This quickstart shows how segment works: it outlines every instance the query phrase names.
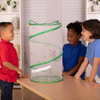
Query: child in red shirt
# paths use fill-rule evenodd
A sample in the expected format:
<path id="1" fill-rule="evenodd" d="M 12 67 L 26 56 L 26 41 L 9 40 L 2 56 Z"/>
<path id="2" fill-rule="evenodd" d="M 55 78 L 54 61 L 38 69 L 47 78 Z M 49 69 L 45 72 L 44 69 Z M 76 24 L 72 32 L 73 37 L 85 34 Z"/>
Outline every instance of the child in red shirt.
<path id="1" fill-rule="evenodd" d="M 27 77 L 22 75 L 22 70 L 19 69 L 19 65 L 18 60 L 17 53 L 13 45 L 10 41 L 12 41 L 14 38 L 14 29 L 11 23 L 9 22 L 1 22 L 0 25 L 0 33 L 1 37 L 0 44 L 0 80 L 1 96 L 1 100 L 12 100 L 12 93 L 14 81 L 15 83 L 18 75 L 19 73 L 19 77 Z"/>

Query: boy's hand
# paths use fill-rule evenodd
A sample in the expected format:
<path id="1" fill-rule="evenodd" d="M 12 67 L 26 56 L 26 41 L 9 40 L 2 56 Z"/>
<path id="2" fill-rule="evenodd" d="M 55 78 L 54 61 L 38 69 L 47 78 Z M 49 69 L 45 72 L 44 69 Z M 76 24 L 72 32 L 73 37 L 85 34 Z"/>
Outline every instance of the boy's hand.
<path id="1" fill-rule="evenodd" d="M 91 84 L 89 85 L 96 87 L 96 86 L 100 86 L 100 84 L 92 81 L 88 83 Z"/>
<path id="2" fill-rule="evenodd" d="M 27 78 L 27 76 L 23 75 L 23 74 L 22 70 L 18 69 L 17 72 L 19 74 L 18 77 L 21 78 Z"/>
<path id="3" fill-rule="evenodd" d="M 21 77 L 18 78 L 28 78 L 28 76 L 24 75 L 21 76 Z"/>
<path id="4" fill-rule="evenodd" d="M 23 73 L 22 74 L 22 70 L 18 69 L 17 72 L 19 75 L 19 77 L 22 77 Z"/>

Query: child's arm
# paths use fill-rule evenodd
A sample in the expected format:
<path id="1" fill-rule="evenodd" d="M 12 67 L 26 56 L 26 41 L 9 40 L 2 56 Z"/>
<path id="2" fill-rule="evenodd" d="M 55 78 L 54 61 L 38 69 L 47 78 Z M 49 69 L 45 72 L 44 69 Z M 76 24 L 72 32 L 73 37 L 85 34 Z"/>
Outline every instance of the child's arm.
<path id="1" fill-rule="evenodd" d="M 85 71 L 86 68 L 89 63 L 88 58 L 85 57 L 85 58 L 78 71 L 74 77 L 74 78 L 79 79 L 80 79 L 81 74 Z"/>
<path id="2" fill-rule="evenodd" d="M 84 56 L 80 57 L 79 56 L 78 64 L 75 65 L 71 70 L 67 72 L 63 72 L 63 74 L 67 75 L 65 76 L 70 75 L 74 73 L 78 70 L 84 59 Z"/>
<path id="3" fill-rule="evenodd" d="M 22 76 L 22 70 L 21 70 L 9 62 L 3 62 L 3 66 L 4 66 L 9 69 L 16 71 L 19 75 L 21 78 Z"/>
<path id="4" fill-rule="evenodd" d="M 100 85 L 100 84 L 99 84 L 95 82 L 93 82 L 94 79 L 98 69 L 98 67 L 100 63 L 100 58 L 94 58 L 93 63 L 93 65 L 90 77 L 89 84 L 93 86 L 97 86 Z"/>

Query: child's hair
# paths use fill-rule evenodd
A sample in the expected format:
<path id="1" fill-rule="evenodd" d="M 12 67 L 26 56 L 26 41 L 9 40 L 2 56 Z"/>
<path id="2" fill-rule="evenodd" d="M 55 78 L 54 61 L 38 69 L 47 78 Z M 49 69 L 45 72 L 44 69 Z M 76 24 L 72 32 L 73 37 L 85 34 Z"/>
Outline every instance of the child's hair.
<path id="1" fill-rule="evenodd" d="M 0 22 L 0 37 L 1 35 L 1 31 L 9 25 L 13 25 L 12 24 L 11 22 Z"/>
<path id="2" fill-rule="evenodd" d="M 81 34 L 82 30 L 81 22 L 77 21 L 76 22 L 70 23 L 65 27 L 69 30 L 69 29 L 73 29 L 78 35 L 80 35 L 78 34 L 83 35 Z"/>
<path id="3" fill-rule="evenodd" d="M 89 31 L 94 35 L 90 36 L 90 39 L 99 39 L 100 37 L 100 21 L 96 19 L 89 19 L 91 20 L 87 20 L 82 23 L 82 26 L 87 30 Z"/>

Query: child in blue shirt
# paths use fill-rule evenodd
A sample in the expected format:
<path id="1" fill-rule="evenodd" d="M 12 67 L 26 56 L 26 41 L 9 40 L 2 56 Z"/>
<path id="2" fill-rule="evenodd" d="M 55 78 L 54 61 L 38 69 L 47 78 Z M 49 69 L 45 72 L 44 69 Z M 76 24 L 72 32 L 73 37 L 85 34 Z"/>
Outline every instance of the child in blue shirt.
<path id="1" fill-rule="evenodd" d="M 74 77 L 77 79 L 80 79 L 80 75 L 84 72 L 86 68 L 89 63 L 91 64 L 92 68 L 90 76 L 89 84 L 92 86 L 96 86 L 100 85 L 100 84 L 97 83 L 93 81 L 95 77 L 96 73 L 97 75 L 100 79 L 100 24 L 99 20 L 95 19 L 91 19 L 89 20 L 88 20 L 82 23 L 82 33 L 81 33 L 83 37 L 83 40 L 85 40 L 89 42 L 87 48 L 86 56 L 85 57 L 84 61 L 81 66 L 80 68 Z"/>
<path id="2" fill-rule="evenodd" d="M 67 39 L 69 42 L 69 43 L 64 45 L 63 48 L 63 61 L 62 59 L 64 69 L 62 73 L 63 76 L 67 76 L 69 75 L 74 76 L 78 70 L 80 66 L 84 59 L 86 52 L 86 48 L 82 43 L 81 45 L 81 41 L 78 40 L 81 38 L 81 32 L 82 30 L 81 23 L 77 21 L 76 22 L 70 23 L 67 25 L 68 32 L 67 33 Z M 82 73 L 81 77 L 84 81 L 85 73 L 85 72 L 83 72 L 83 75 Z"/>

